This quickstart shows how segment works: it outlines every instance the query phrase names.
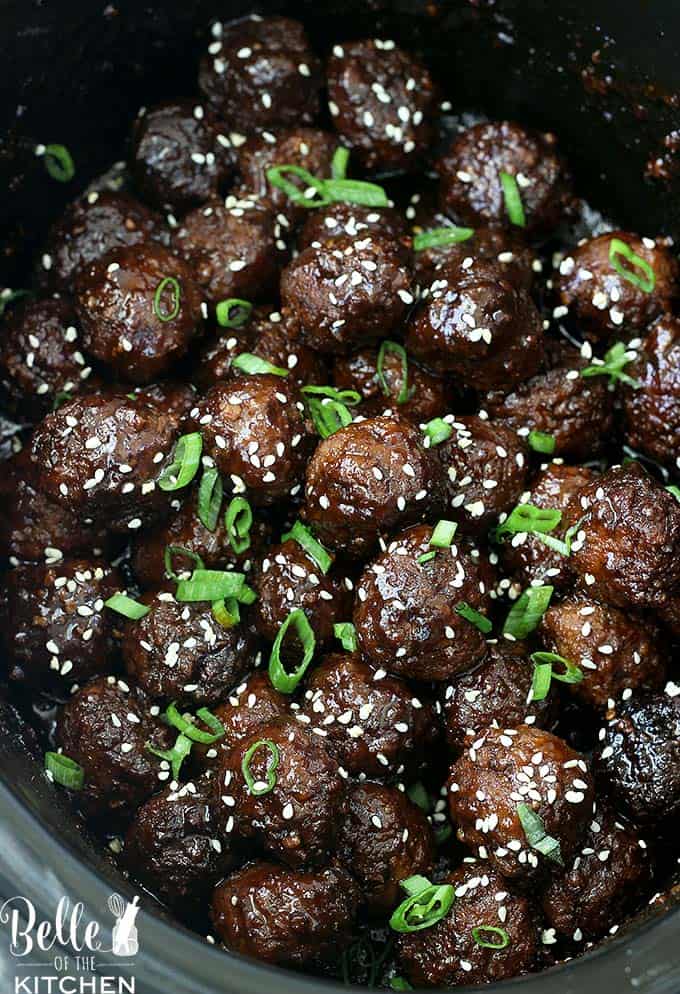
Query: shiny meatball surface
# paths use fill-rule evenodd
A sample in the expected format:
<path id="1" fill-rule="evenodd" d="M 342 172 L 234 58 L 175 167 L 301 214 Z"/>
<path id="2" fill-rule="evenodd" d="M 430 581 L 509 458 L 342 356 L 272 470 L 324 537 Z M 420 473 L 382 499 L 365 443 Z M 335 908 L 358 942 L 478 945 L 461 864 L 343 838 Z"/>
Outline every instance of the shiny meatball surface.
<path id="1" fill-rule="evenodd" d="M 670 468 L 680 469 L 680 320 L 666 314 L 657 321 L 643 341 L 637 359 L 626 367 L 627 373 L 638 386 L 621 385 L 626 439 L 629 445 Z"/>
<path id="2" fill-rule="evenodd" d="M 309 212 L 307 219 L 298 236 L 298 248 L 302 250 L 315 243 L 321 243 L 340 235 L 363 239 L 370 235 L 380 235 L 387 238 L 403 252 L 405 259 L 410 259 L 411 251 L 411 242 L 405 220 L 395 207 L 369 207 L 350 203 L 338 202 Z"/>

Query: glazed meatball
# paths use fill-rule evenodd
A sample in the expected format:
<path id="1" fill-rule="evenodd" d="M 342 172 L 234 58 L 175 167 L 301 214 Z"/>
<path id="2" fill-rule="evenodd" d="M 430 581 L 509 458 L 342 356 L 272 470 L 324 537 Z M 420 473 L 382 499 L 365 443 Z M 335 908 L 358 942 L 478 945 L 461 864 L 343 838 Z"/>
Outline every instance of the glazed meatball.
<path id="1" fill-rule="evenodd" d="M 225 735 L 215 744 L 219 750 L 227 752 L 259 727 L 268 723 L 273 719 L 286 714 L 288 710 L 289 701 L 287 696 L 275 690 L 266 671 L 256 671 L 230 692 L 228 696 L 212 710 L 225 728 Z"/>
<path id="2" fill-rule="evenodd" d="M 543 359 L 543 330 L 540 315 L 526 290 L 511 283 L 497 264 L 464 259 L 460 264 L 451 264 L 437 271 L 435 279 L 423 293 L 423 299 L 410 318 L 406 331 L 405 344 L 408 352 L 436 369 L 453 373 L 460 378 L 462 385 L 477 390 L 509 390 L 538 371 Z"/>
<path id="3" fill-rule="evenodd" d="M 642 903 L 646 891 L 651 889 L 653 868 L 645 840 L 617 821 L 609 809 L 597 809 L 594 814 L 585 837 L 583 846 L 563 874 L 551 880 L 542 898 L 543 911 L 550 925 L 560 934 L 578 943 L 600 938 L 616 923 Z"/>
<path id="4" fill-rule="evenodd" d="M 122 861 L 146 887 L 166 904 L 187 916 L 193 911 L 197 912 L 209 897 L 217 880 L 233 867 L 234 857 L 217 836 L 212 799 L 213 783 L 204 776 L 196 781 L 190 781 L 182 785 L 172 784 L 145 802 L 137 811 L 125 837 Z"/>
<path id="5" fill-rule="evenodd" d="M 298 248 L 302 250 L 312 245 L 323 243 L 335 237 L 345 235 L 352 238 L 363 238 L 376 235 L 388 238 L 396 248 L 400 248 L 406 261 L 411 260 L 411 242 L 405 221 L 400 213 L 393 207 L 367 207 L 351 203 L 339 202 L 309 212 L 307 219 L 298 236 Z"/>
<path id="6" fill-rule="evenodd" d="M 361 238 L 341 234 L 305 249 L 286 267 L 281 278 L 281 300 L 299 327 L 307 344 L 323 353 L 343 354 L 356 347 L 387 336 L 401 324 L 414 298 L 411 289 L 411 273 L 399 248 L 381 234 L 369 234 Z"/>
<path id="7" fill-rule="evenodd" d="M 1 612 L 4 620 L 1 637 L 8 663 L 9 679 L 34 689 L 65 690 L 106 670 L 117 660 L 110 613 L 104 609 L 104 602 L 120 586 L 118 574 L 103 562 L 73 559 L 50 565 L 23 565 L 7 574 L 0 594 Z"/>
<path id="8" fill-rule="evenodd" d="M 616 807 L 641 825 L 653 824 L 663 820 L 665 826 L 671 830 L 680 812 L 680 698 L 661 694 L 644 694 L 635 697 L 618 708 L 617 714 L 605 727 L 600 736 L 601 747 L 596 759 L 596 769 L 605 788 L 610 794 Z"/>
<path id="9" fill-rule="evenodd" d="M 327 863 L 334 848 L 344 793 L 344 783 L 336 762 L 326 750 L 323 741 L 292 718 L 280 717 L 257 727 L 222 756 L 216 776 L 217 806 L 224 836 L 229 840 L 233 835 L 254 841 L 266 852 L 294 869 Z M 249 770 L 250 786 L 244 774 L 244 766 Z"/>
<path id="10" fill-rule="evenodd" d="M 431 828 L 424 813 L 398 789 L 368 782 L 351 786 L 348 791 L 345 815 L 340 828 L 338 842 L 339 860 L 350 869 L 361 888 L 362 896 L 370 913 L 379 916 L 388 916 L 401 899 L 399 882 L 415 874 L 427 874 L 434 859 L 434 842 Z"/>
<path id="11" fill-rule="evenodd" d="M 523 491 L 528 467 L 526 444 L 508 427 L 475 415 L 457 418 L 451 422 L 453 433 L 450 438 L 435 448 L 445 473 L 451 515 L 468 531 L 479 532 L 488 530 L 502 512 L 512 510 Z"/>
<path id="12" fill-rule="evenodd" d="M 268 549 L 265 557 L 256 568 L 252 583 L 258 595 L 255 608 L 258 632 L 269 641 L 274 641 L 282 624 L 293 610 L 302 608 L 314 632 L 317 649 L 327 644 L 333 639 L 333 625 L 350 617 L 352 601 L 352 583 L 332 566 L 325 574 L 314 561 L 295 540 L 290 539 Z M 299 641 L 290 635 L 293 656 L 299 656 L 301 649 Z"/>
<path id="13" fill-rule="evenodd" d="M 146 593 L 140 600 L 151 609 L 144 618 L 121 623 L 121 653 L 127 674 L 152 698 L 168 701 L 175 700 L 189 707 L 211 705 L 218 702 L 227 692 L 256 662 L 258 645 L 252 626 L 245 620 L 226 629 L 213 618 L 209 603 L 182 603 L 177 601 L 171 592 Z"/>
<path id="14" fill-rule="evenodd" d="M 297 871 L 262 861 L 249 864 L 220 883 L 214 893 L 212 901 L 212 918 L 215 930 L 227 949 L 271 963 L 296 966 L 337 960 L 338 955 L 351 941 L 360 900 L 359 888 L 348 872 L 338 866 L 306 871 Z"/>
<path id="15" fill-rule="evenodd" d="M 509 393 L 493 392 L 486 396 L 484 406 L 490 417 L 524 435 L 532 431 L 542 432 L 554 438 L 554 455 L 581 461 L 592 459 L 610 442 L 613 425 L 612 393 L 608 389 L 605 377 L 582 377 L 580 372 L 590 364 L 577 350 L 565 344 L 551 349 L 553 359 L 548 370 L 541 372 L 522 383 Z"/>
<path id="16" fill-rule="evenodd" d="M 540 263 L 531 249 L 517 232 L 494 226 L 483 226 L 475 229 L 473 235 L 461 242 L 427 248 L 414 252 L 415 270 L 419 283 L 427 286 L 434 281 L 439 270 L 451 265 L 459 265 L 468 258 L 489 262 L 498 266 L 507 280 L 529 291 L 532 285 L 535 269 L 540 269 Z M 452 226 L 448 218 L 436 213 L 429 224 L 420 225 L 414 230 Z"/>
<path id="17" fill-rule="evenodd" d="M 148 244 L 116 249 L 82 269 L 75 282 L 75 304 L 81 327 L 84 348 L 99 361 L 109 366 L 115 375 L 128 382 L 144 384 L 166 374 L 187 352 L 201 320 L 201 295 L 188 266 L 161 245 Z"/>
<path id="18" fill-rule="evenodd" d="M 223 477 L 226 491 L 245 492 L 249 500 L 258 505 L 268 505 L 299 492 L 311 439 L 298 390 L 284 377 L 266 374 L 245 377 L 235 382 L 217 384 L 202 397 L 190 413 L 188 431 L 202 431 L 204 454 L 210 457 Z"/>
<path id="19" fill-rule="evenodd" d="M 631 446 L 663 464 L 680 469 L 680 319 L 665 314 L 652 328 L 641 345 L 638 359 L 626 367 L 626 373 L 638 383 L 637 389 L 621 383 L 626 441 Z"/>
<path id="20" fill-rule="evenodd" d="M 167 495 L 155 484 L 178 436 L 179 416 L 172 412 L 169 401 L 164 404 L 140 395 L 133 399 L 124 393 L 102 393 L 73 399 L 46 417 L 35 430 L 30 447 L 31 471 L 36 474 L 36 487 L 70 512 L 107 525 L 111 531 L 127 534 L 154 520 L 166 507 Z"/>
<path id="21" fill-rule="evenodd" d="M 97 678 L 80 689 L 62 709 L 57 726 L 57 741 L 64 754 L 79 764 L 84 769 L 84 789 L 78 797 L 81 806 L 90 816 L 126 818 L 158 788 L 160 779 L 167 779 L 168 771 L 159 770 L 159 760 L 146 748 L 147 742 L 160 749 L 168 749 L 174 739 L 173 735 L 151 715 L 148 702 L 142 692 L 113 676 Z"/>
<path id="22" fill-rule="evenodd" d="M 379 351 L 367 348 L 335 360 L 333 371 L 333 382 L 338 389 L 354 389 L 364 398 L 357 411 L 369 417 L 381 414 L 388 409 L 394 410 L 416 425 L 427 422 L 444 414 L 449 407 L 451 390 L 444 378 L 433 374 L 412 361 L 408 361 L 405 378 L 402 358 L 398 353 L 389 349 L 385 351 L 382 366 L 382 376 L 387 390 L 382 386 L 378 373 Z"/>
<path id="23" fill-rule="evenodd" d="M 616 702 L 644 689 L 660 689 L 665 681 L 666 666 L 661 650 L 661 635 L 656 625 L 638 612 L 624 611 L 582 596 L 571 596 L 548 608 L 542 619 L 541 632 L 546 647 L 579 666 L 584 678 L 580 683 L 565 685 L 579 700 L 601 710 L 612 708 Z"/>
<path id="24" fill-rule="evenodd" d="M 87 388 L 91 371 L 81 352 L 74 310 L 69 302 L 61 297 L 23 301 L 9 312 L 2 323 L 2 342 L 0 346 L 0 386 L 5 406 L 12 412 L 36 422 L 63 399 Z"/>
<path id="25" fill-rule="evenodd" d="M 507 882 L 483 864 L 474 863 L 456 870 L 440 882 L 455 887 L 455 901 L 447 915 L 429 928 L 399 935 L 397 942 L 397 956 L 402 970 L 415 987 L 442 987 L 490 984 L 530 971 L 536 964 L 538 951 L 538 929 L 535 911 L 528 898 L 508 890 Z M 480 946 L 474 938 L 474 929 L 502 928 L 508 937 L 508 943 L 502 948 L 493 949 Z M 491 943 L 501 944 L 501 937 L 496 933 L 482 931 L 482 938 Z"/>
<path id="26" fill-rule="evenodd" d="M 182 212 L 203 203 L 216 194 L 231 171 L 230 139 L 221 133 L 213 114 L 201 104 L 190 100 L 165 102 L 149 109 L 142 108 L 135 122 L 132 136 L 131 169 L 136 185 L 144 199 L 158 207 Z"/>
<path id="27" fill-rule="evenodd" d="M 512 728 L 521 724 L 534 725 L 540 728 L 550 727 L 555 713 L 555 696 L 553 691 L 541 701 L 529 701 L 529 693 L 532 685 L 533 667 L 519 643 L 511 645 L 490 645 L 486 656 L 478 667 L 447 685 L 442 696 L 443 725 L 449 746 L 457 752 L 470 745 L 488 728 Z"/>
<path id="28" fill-rule="evenodd" d="M 479 552 L 454 543 L 450 547 L 436 550 L 434 558 L 418 561 L 431 552 L 432 525 L 417 525 L 399 534 L 383 554 L 367 567 L 358 582 L 354 614 L 354 621 L 361 650 L 373 665 L 405 677 L 422 680 L 445 680 L 472 667 L 485 653 L 485 640 L 478 628 L 456 611 L 457 604 L 466 603 L 475 610 L 487 610 L 489 603 L 489 574 L 479 562 Z"/>
<path id="29" fill-rule="evenodd" d="M 680 586 L 680 503 L 648 474 L 639 463 L 632 462 L 622 466 L 615 466 L 581 490 L 579 499 L 583 513 L 579 537 L 584 536 L 572 549 L 571 566 L 589 595 L 622 608 L 637 607 L 656 609 Z"/>
<path id="30" fill-rule="evenodd" d="M 160 235 L 160 223 L 156 216 L 146 207 L 125 192 L 89 192 L 70 205 L 62 216 L 50 230 L 44 252 L 41 258 L 42 282 L 53 289 L 67 289 L 79 270 L 116 248 L 137 245 Z"/>
<path id="31" fill-rule="evenodd" d="M 436 94 L 434 84 L 427 69 L 412 56 L 396 46 L 392 40 L 363 39 L 334 46 L 328 64 L 328 84 L 329 107 L 335 128 L 365 168 L 375 171 L 407 170 L 415 167 L 423 158 L 433 138 L 433 115 Z"/>
<path id="32" fill-rule="evenodd" d="M 213 305 L 230 298 L 251 300 L 265 298 L 277 288 L 279 273 L 287 258 L 285 227 L 268 202 L 240 189 L 236 194 L 230 194 L 225 201 L 215 200 L 188 213 L 173 234 L 173 243 L 177 252 L 188 264 L 208 301 Z"/>
<path id="33" fill-rule="evenodd" d="M 561 261 L 555 283 L 563 314 L 567 314 L 579 330 L 596 339 L 605 339 L 623 332 L 643 331 L 652 320 L 668 310 L 680 291 L 678 281 L 680 270 L 677 261 L 667 245 L 620 230 L 606 233 L 580 243 L 576 249 Z M 654 288 L 647 292 L 618 273 L 610 258 L 613 240 L 625 243 L 634 255 L 643 260 L 654 271 Z M 637 278 L 644 278 L 643 271 L 618 254 L 618 261 Z"/>
<path id="34" fill-rule="evenodd" d="M 521 503 L 530 503 L 539 508 L 559 510 L 563 513 L 558 530 L 563 533 L 570 527 L 577 523 L 583 512 L 579 500 L 579 491 L 595 479 L 594 471 L 582 466 L 567 466 L 558 461 L 544 465 L 534 481 L 531 490 L 522 495 Z M 558 589 L 568 586 L 572 581 L 568 560 L 559 552 L 550 548 L 535 535 L 523 533 L 515 534 L 511 542 L 504 542 L 500 547 L 501 558 L 506 567 L 520 578 L 522 585 L 526 586 L 535 581 L 547 581 Z"/>
<path id="35" fill-rule="evenodd" d="M 268 128 L 276 125 L 293 126 L 312 123 L 318 112 L 321 81 L 320 62 L 311 50 L 303 27 L 299 22 L 283 17 L 262 17 L 253 15 L 236 21 L 213 25 L 213 40 L 200 64 L 198 81 L 199 89 L 221 118 L 246 131 Z"/>
<path id="36" fill-rule="evenodd" d="M 567 205 L 569 180 L 552 134 L 540 134 L 507 121 L 480 123 L 463 132 L 440 159 L 437 166 L 440 179 L 440 204 L 443 211 L 457 221 L 474 226 L 495 223 L 507 227 L 512 225 L 501 182 L 501 173 L 506 173 L 515 178 L 525 216 L 526 230 L 532 234 L 546 233 L 558 225 Z"/>
<path id="37" fill-rule="evenodd" d="M 592 813 L 593 783 L 585 760 L 561 739 L 547 731 L 523 725 L 510 729 L 487 729 L 452 766 L 448 782 L 450 812 L 460 840 L 474 849 L 507 878 L 533 877 L 538 869 L 553 868 L 558 864 L 529 845 L 517 807 L 523 803 L 541 818 L 546 834 L 558 843 L 561 861 L 569 860 L 580 843 Z"/>
<path id="38" fill-rule="evenodd" d="M 320 443 L 307 466 L 304 513 L 320 540 L 331 547 L 345 550 L 350 556 L 367 557 L 375 547 L 380 536 L 425 517 L 440 506 L 441 498 L 436 459 L 432 450 L 424 448 L 421 434 L 405 419 L 392 415 L 355 422 L 341 429 Z"/>
<path id="39" fill-rule="evenodd" d="M 330 654 L 312 673 L 307 685 L 302 708 L 296 715 L 297 719 L 322 739 L 329 753 L 335 757 L 345 771 L 354 776 L 366 776 L 376 779 L 390 778 L 416 766 L 422 760 L 434 734 L 432 710 L 428 704 L 416 696 L 403 681 L 371 669 L 357 655 Z"/>

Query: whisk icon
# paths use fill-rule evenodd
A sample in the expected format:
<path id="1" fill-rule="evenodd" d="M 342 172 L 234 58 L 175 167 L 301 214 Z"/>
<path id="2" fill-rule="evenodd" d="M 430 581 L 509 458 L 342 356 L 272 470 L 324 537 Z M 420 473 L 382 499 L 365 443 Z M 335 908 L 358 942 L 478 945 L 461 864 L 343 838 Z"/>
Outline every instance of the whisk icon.
<path id="1" fill-rule="evenodd" d="M 135 896 L 132 902 L 127 902 L 117 893 L 113 893 L 108 900 L 108 907 L 116 920 L 112 933 L 112 951 L 113 955 L 122 957 L 133 956 L 138 952 L 139 946 L 137 929 L 135 925 L 135 921 L 139 908 L 139 897 Z"/>

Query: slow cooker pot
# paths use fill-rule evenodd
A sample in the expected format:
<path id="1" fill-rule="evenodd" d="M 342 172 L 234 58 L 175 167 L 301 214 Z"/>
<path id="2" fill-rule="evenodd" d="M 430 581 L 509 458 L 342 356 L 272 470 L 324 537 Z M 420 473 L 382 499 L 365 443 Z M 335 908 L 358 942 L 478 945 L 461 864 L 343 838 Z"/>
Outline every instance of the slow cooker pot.
<path id="1" fill-rule="evenodd" d="M 574 169 L 577 186 L 597 206 L 634 230 L 680 236 L 680 132 L 675 131 L 680 103 L 680 6 L 673 0 L 409 0 L 301 0 L 297 4 L 259 3 L 260 13 L 286 13 L 305 21 L 316 48 L 323 53 L 331 40 L 370 35 L 389 36 L 424 56 L 456 109 L 478 110 L 556 131 Z M 128 124 L 140 104 L 193 93 L 196 58 L 211 17 L 232 18 L 254 9 L 244 0 L 195 0 L 190 4 L 167 0 L 1 0 L 0 5 L 0 286 L 21 286 L 29 261 L 49 222 L 90 179 L 124 156 Z M 17 894 L 31 901 L 38 918 L 52 919 L 60 897 L 83 902 L 85 916 L 101 923 L 104 944 L 111 943 L 108 898 L 114 890 L 130 900 L 136 891 L 84 832 L 63 796 L 43 777 L 41 750 L 33 733 L 11 706 L 0 699 L 0 903 Z M 139 953 L 108 972 L 134 981 L 135 994 L 193 994 L 340 991 L 338 984 L 275 969 L 220 952 L 172 920 L 147 894 L 138 917 Z M 498 985 L 492 989 L 540 994 L 676 994 L 680 989 L 680 908 L 651 909 L 596 950 L 566 965 Z M 75 181 L 61 185 L 46 182 L 44 168 L 33 152 L 37 143 L 61 142 L 71 150 L 78 169 Z M 0 985 L 14 990 L 14 966 L 4 934 L 0 947 Z M 72 959 L 63 968 L 71 974 L 80 972 Z"/>

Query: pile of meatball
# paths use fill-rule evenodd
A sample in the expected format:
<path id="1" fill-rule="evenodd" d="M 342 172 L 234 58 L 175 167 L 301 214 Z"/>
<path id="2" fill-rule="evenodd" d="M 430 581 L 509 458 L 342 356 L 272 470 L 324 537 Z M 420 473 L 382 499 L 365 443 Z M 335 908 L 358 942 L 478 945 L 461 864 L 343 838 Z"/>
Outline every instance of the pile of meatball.
<path id="1" fill-rule="evenodd" d="M 0 372 L 3 405 L 23 427 L 2 472 L 0 636 L 12 700 L 57 704 L 55 735 L 47 747 L 82 775 L 70 796 L 134 881 L 231 953 L 354 981 L 372 948 L 374 983 L 395 989 L 489 983 L 563 962 L 613 934 L 673 880 L 680 820 L 680 689 L 673 648 L 680 635 L 680 321 L 680 270 L 671 241 L 601 226 L 593 237 L 573 237 L 580 206 L 556 138 L 503 120 L 445 129 L 448 104 L 423 63 L 389 39 L 352 40 L 314 54 L 301 23 L 254 16 L 213 26 L 198 73 L 198 96 L 141 109 L 132 127 L 124 183 L 95 184 L 72 203 L 46 236 L 30 294 L 3 302 Z M 182 585 L 232 575 L 241 600 L 181 596 Z M 200 459 L 182 476 L 189 438 L 200 443 Z M 337 184 L 338 149 L 349 150 L 348 173 Z"/>

